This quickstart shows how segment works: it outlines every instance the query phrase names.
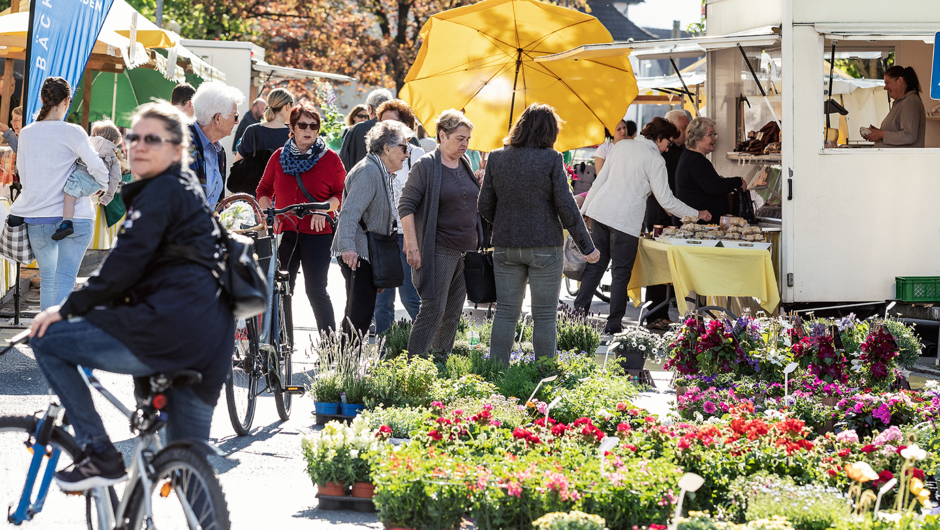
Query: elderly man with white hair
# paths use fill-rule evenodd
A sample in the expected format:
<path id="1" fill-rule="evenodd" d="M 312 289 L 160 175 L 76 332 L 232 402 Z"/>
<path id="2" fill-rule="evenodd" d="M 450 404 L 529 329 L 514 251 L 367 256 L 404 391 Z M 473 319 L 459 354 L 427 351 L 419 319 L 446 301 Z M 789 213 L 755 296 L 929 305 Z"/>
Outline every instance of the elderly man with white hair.
<path id="1" fill-rule="evenodd" d="M 220 143 L 221 139 L 231 134 L 238 120 L 238 105 L 244 101 L 242 91 L 217 81 L 210 81 L 199 86 L 192 100 L 195 113 L 195 122 L 189 125 L 191 138 L 190 151 L 191 162 L 190 167 L 203 187 L 208 205 L 213 209 L 224 193 L 226 160 L 224 150 Z"/>

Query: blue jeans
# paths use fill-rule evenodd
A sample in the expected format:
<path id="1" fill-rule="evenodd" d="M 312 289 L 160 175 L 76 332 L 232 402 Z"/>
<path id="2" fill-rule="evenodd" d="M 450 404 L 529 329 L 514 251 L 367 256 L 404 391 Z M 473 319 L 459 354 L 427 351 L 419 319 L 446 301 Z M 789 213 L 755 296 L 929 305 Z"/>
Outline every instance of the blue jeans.
<path id="1" fill-rule="evenodd" d="M 494 247 L 494 272 L 498 303 L 493 323 L 491 342 L 491 356 L 508 366 L 509 359 L 528 282 L 531 293 L 531 308 L 534 322 L 533 343 L 536 358 L 554 356 L 557 342 L 556 318 L 563 268 L 563 247 Z"/>
<path id="2" fill-rule="evenodd" d="M 389 328 L 395 319 L 395 289 L 386 289 L 377 295 L 374 316 L 376 327 L 376 334 L 380 334 Z M 400 255 L 404 273 L 404 284 L 397 289 L 407 312 L 412 320 L 416 319 L 420 306 L 420 298 L 413 284 L 410 267 L 407 261 L 406 254 L 402 251 Z M 403 235 L 399 233 L 398 237 L 400 250 L 403 249 Z"/>
<path id="3" fill-rule="evenodd" d="M 51 236 L 55 233 L 58 224 L 28 224 L 29 240 L 37 261 L 41 278 L 40 310 L 62 303 L 73 290 L 82 260 L 93 236 L 94 222 L 88 219 L 73 219 L 74 233 L 59 241 L 52 240 Z"/>
<path id="4" fill-rule="evenodd" d="M 30 344 L 40 368 L 65 409 L 76 434 L 76 441 L 82 446 L 110 441 L 100 417 L 95 409 L 90 390 L 77 370 L 78 366 L 139 377 L 151 375 L 157 372 L 145 364 L 123 344 L 83 318 L 75 318 L 51 324 L 43 337 L 30 339 Z M 168 403 L 166 410 L 168 414 L 167 437 L 170 442 L 187 438 L 208 440 L 213 407 L 199 399 L 189 387 L 170 390 L 167 395 Z"/>

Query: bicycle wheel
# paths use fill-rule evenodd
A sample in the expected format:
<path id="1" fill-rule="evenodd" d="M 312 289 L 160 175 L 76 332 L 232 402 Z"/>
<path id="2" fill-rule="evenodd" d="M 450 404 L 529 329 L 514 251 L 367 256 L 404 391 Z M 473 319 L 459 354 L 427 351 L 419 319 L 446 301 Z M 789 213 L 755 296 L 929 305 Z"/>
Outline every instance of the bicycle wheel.
<path id="1" fill-rule="evenodd" d="M 225 497 L 217 477 L 206 459 L 191 449 L 175 447 L 160 452 L 152 462 L 152 466 L 155 471 L 151 496 L 152 520 L 148 522 L 142 484 L 135 486 L 129 505 L 128 514 L 131 530 L 143 528 L 197 528 L 196 524 L 204 530 L 226 530 L 230 528 L 229 514 Z"/>
<path id="2" fill-rule="evenodd" d="M 225 393 L 228 411 L 231 423 L 237 435 L 242 436 L 249 434 L 255 412 L 259 374 L 259 351 L 258 336 L 255 318 L 250 318 L 239 322 L 236 326 L 236 334 L 235 347 L 232 363 L 232 369 L 225 383 Z"/>
<path id="3" fill-rule="evenodd" d="M 580 290 L 580 282 L 567 277 L 565 277 L 565 284 L 567 292 L 571 296 L 577 296 Z"/>
<path id="4" fill-rule="evenodd" d="M 11 507 L 11 513 L 15 512 L 20 501 L 33 455 L 31 448 L 39 418 L 32 416 L 2 416 L 0 420 L 0 473 L 6 486 L 0 488 L 0 506 Z M 84 514 L 85 499 L 80 496 L 69 496 L 61 494 L 57 486 L 51 485 L 43 508 L 54 514 L 56 525 L 79 527 L 83 519 L 79 514 Z M 83 451 L 74 439 L 65 429 L 54 427 L 51 434 L 51 446 L 61 450 L 56 469 L 61 470 L 71 465 Z M 31 493 L 34 499 L 39 490 L 43 475 L 41 473 L 35 480 Z M 47 464 L 49 460 L 44 460 L 43 467 Z M 67 519 L 62 521 L 63 513 Z M 39 472 L 45 471 L 45 466 Z"/>
<path id="5" fill-rule="evenodd" d="M 277 298 L 278 322 L 278 338 L 279 350 L 276 360 L 276 366 L 271 368 L 276 369 L 277 377 L 280 381 L 279 389 L 272 389 L 274 393 L 276 409 L 281 420 L 288 420 L 291 412 L 292 396 L 284 391 L 285 387 L 292 384 L 292 377 L 293 327 L 292 322 L 291 299 L 287 282 L 281 284 L 280 294 Z"/>

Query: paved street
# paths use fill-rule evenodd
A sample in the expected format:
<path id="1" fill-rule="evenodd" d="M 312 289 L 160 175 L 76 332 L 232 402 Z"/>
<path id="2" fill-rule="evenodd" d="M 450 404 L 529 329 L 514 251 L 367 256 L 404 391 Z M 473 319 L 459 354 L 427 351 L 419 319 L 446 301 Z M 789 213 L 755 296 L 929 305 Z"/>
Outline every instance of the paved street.
<path id="1" fill-rule="evenodd" d="M 228 501 L 233 526 L 239 528 L 381 528 L 375 515 L 354 512 L 318 510 L 313 486 L 305 472 L 305 465 L 300 449 L 300 438 L 316 429 L 311 413 L 313 405 L 309 397 L 296 398 L 291 420 L 279 422 L 272 397 L 263 395 L 259 400 L 252 435 L 244 437 L 236 437 L 229 421 L 223 395 L 215 412 L 211 435 L 214 442 L 228 457 L 211 459 L 220 477 Z M 45 409 L 49 402 L 46 384 L 28 348 L 21 348 L 0 358 L 0 415 L 31 414 Z M 28 527 L 33 528 L 84 528 L 84 498 L 66 497 L 54 487 L 46 508 Z M 294 302 L 295 322 L 295 342 L 299 348 L 293 363 L 296 374 L 309 369 L 310 334 L 316 327 L 312 311 L 303 293 L 301 277 Z M 127 456 L 132 446 L 125 419 L 105 400 L 96 395 L 96 404 L 114 441 Z M 128 377 L 102 374 L 101 378 L 106 387 L 127 403 L 133 403 L 131 382 Z M 345 300 L 343 279 L 335 262 L 331 268 L 329 285 L 338 321 L 341 317 Z M 668 407 L 667 396 L 643 397 L 641 404 L 663 414 Z M 18 484 L 4 483 L 0 488 L 0 503 L 3 509 L 10 504 L 10 496 L 18 497 Z M 668 373 L 656 373 L 658 386 L 663 390 L 668 382 Z M 599 303 L 592 309 L 606 313 L 607 304 Z M 403 306 L 397 304 L 397 318 L 406 316 Z M 4 338 L 12 336 L 16 331 L 7 329 L 0 334 Z M 563 288 L 563 298 L 570 300 Z M 294 382 L 301 383 L 302 375 Z"/>

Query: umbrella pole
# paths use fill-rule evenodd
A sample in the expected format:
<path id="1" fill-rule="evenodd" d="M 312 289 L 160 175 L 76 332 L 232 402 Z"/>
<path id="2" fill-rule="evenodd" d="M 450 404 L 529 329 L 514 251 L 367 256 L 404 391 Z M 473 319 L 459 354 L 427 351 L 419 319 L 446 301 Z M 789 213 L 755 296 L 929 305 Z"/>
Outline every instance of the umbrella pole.
<path id="1" fill-rule="evenodd" d="M 511 132 L 512 124 L 512 120 L 514 109 L 514 105 L 516 92 L 516 88 L 518 80 L 519 73 L 521 68 L 522 61 L 521 60 L 522 48 L 517 48 L 517 56 L 515 74 L 512 96 L 511 102 L 511 106 L 509 120 L 509 124 L 507 130 Z"/>

